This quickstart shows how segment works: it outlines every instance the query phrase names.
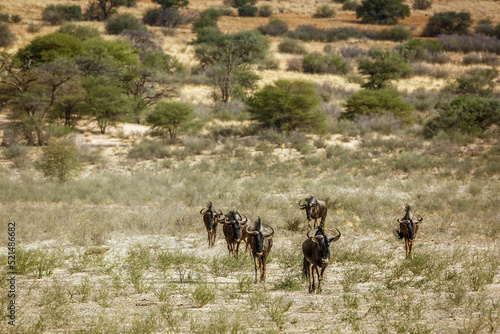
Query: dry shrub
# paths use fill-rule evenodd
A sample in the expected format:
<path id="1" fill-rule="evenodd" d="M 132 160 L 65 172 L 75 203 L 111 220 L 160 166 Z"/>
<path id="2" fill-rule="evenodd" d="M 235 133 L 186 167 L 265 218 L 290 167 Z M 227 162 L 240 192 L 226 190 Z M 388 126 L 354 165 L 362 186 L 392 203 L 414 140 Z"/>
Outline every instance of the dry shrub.
<path id="1" fill-rule="evenodd" d="M 303 62 L 302 58 L 296 57 L 297 58 L 292 58 L 288 60 L 287 65 L 287 70 L 290 71 L 302 72 L 303 70 Z"/>
<path id="2" fill-rule="evenodd" d="M 366 50 L 358 46 L 354 46 L 350 45 L 349 46 L 345 46 L 340 48 L 340 53 L 344 58 L 349 59 L 355 59 L 359 57 L 364 56 L 368 53 L 367 52 Z"/>
<path id="3" fill-rule="evenodd" d="M 500 40 L 496 37 L 492 37 L 481 35 L 440 35 L 438 38 L 439 43 L 443 46 L 445 51 L 461 52 L 465 53 L 476 52 L 491 52 L 496 54 L 500 54 Z"/>
<path id="4" fill-rule="evenodd" d="M 307 52 L 305 48 L 305 44 L 302 41 L 294 39 L 286 38 L 278 45 L 278 50 L 283 53 L 296 54 L 304 54 Z"/>

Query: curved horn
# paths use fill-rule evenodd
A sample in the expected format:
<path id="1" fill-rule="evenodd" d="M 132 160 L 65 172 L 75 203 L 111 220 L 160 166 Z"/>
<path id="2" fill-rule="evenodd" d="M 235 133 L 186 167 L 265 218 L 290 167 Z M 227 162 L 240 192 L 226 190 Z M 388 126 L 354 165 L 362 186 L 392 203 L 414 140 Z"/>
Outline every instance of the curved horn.
<path id="1" fill-rule="evenodd" d="M 206 208 L 202 208 L 200 211 L 200 214 L 205 214 L 203 212 L 205 209 Z"/>
<path id="2" fill-rule="evenodd" d="M 219 213 L 216 215 L 221 216 L 223 215 L 223 213 L 219 208 Z"/>
<path id="3" fill-rule="evenodd" d="M 274 234 L 275 230 L 270 226 L 268 225 L 265 225 L 273 231 L 269 234 L 264 236 L 266 239 L 272 238 Z"/>
<path id="4" fill-rule="evenodd" d="M 406 223 L 407 224 L 411 222 L 410 220 L 399 220 L 398 218 L 398 223 Z"/>
<path id="5" fill-rule="evenodd" d="M 260 232 L 258 231 L 251 231 L 249 230 L 250 226 L 251 225 L 247 226 L 246 231 L 248 234 L 252 235 L 256 235 Z"/>
<path id="6" fill-rule="evenodd" d="M 340 236 L 341 238 L 341 233 L 339 229 L 337 227 L 336 230 L 337 230 L 339 234 L 336 236 L 330 239 L 329 238 L 329 242 L 334 242 L 338 240 L 339 240 Z"/>
<path id="7" fill-rule="evenodd" d="M 419 214 L 420 217 L 418 221 L 419 222 L 423 221 L 423 217 L 420 215 Z"/>
<path id="8" fill-rule="evenodd" d="M 299 207 L 305 206 L 301 204 L 302 198 L 301 201 L 300 199 L 298 203 Z"/>
<path id="9" fill-rule="evenodd" d="M 312 238 L 314 238 L 309 235 L 309 234 L 311 230 L 310 229 L 307 233 L 307 237 L 311 239 Z"/>

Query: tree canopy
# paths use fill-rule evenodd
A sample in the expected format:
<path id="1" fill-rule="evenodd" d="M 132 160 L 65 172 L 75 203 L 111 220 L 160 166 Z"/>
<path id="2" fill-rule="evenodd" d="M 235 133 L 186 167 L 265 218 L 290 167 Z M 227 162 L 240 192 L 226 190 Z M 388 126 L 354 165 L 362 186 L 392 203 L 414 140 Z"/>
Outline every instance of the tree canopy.
<path id="1" fill-rule="evenodd" d="M 314 86 L 312 83 L 300 80 L 293 81 L 281 79 L 274 82 L 274 85 L 267 85 L 255 93 L 254 97 L 249 99 L 246 103 L 248 111 L 252 114 L 252 118 L 257 121 L 264 127 L 268 127 L 275 128 L 279 131 L 289 131 L 297 129 L 303 129 L 322 130 L 326 125 L 326 116 L 322 110 L 318 108 L 322 100 L 318 95 Z"/>

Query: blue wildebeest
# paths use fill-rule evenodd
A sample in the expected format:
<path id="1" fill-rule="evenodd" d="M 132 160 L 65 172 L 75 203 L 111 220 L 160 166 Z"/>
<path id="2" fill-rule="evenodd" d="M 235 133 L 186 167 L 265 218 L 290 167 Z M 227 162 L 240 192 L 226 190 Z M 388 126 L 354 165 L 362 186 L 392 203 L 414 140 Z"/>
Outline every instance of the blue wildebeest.
<path id="1" fill-rule="evenodd" d="M 274 234 L 274 229 L 270 226 L 264 227 L 259 216 L 255 224 L 246 227 L 246 231 L 248 235 L 248 242 L 250 246 L 252 255 L 254 259 L 255 269 L 255 283 L 258 283 L 258 271 L 260 270 L 261 274 L 260 281 L 264 282 L 266 277 L 266 266 L 267 258 L 271 250 L 273 243 L 272 238 Z"/>
<path id="2" fill-rule="evenodd" d="M 411 213 L 411 209 L 409 205 L 405 205 L 405 215 L 402 220 L 397 220 L 399 224 L 399 228 L 394 231 L 397 238 L 405 240 L 405 246 L 406 256 L 411 256 L 412 247 L 418 231 L 419 229 L 419 225 L 423 220 L 422 216 L 418 219 Z"/>
<path id="3" fill-rule="evenodd" d="M 324 228 L 325 226 L 325 222 L 327 214 L 327 207 L 325 202 L 316 199 L 312 196 L 306 198 L 306 203 L 302 205 L 300 200 L 299 202 L 299 206 L 301 210 L 306 210 L 307 217 L 308 221 L 315 219 L 313 228 L 317 228 L 317 220 L 320 219 L 320 226 Z"/>
<path id="4" fill-rule="evenodd" d="M 239 245 L 242 239 L 241 227 L 246 228 L 247 218 L 242 218 L 240 214 L 234 211 L 230 211 L 225 217 L 224 219 L 219 219 L 219 222 L 223 224 L 223 231 L 227 245 L 229 253 L 234 255 L 238 256 L 239 249 Z"/>
<path id="5" fill-rule="evenodd" d="M 337 229 L 338 235 L 334 237 L 328 237 L 325 233 L 322 227 L 319 227 L 314 237 L 309 236 L 310 230 L 307 234 L 307 238 L 303 243 L 302 248 L 304 256 L 303 263 L 303 274 L 308 276 L 309 282 L 309 293 L 314 293 L 316 289 L 314 275 L 314 271 L 316 271 L 318 278 L 318 290 L 321 294 L 321 282 L 323 279 L 323 275 L 329 261 L 330 255 L 330 243 L 338 240 L 341 236 L 341 232 Z"/>
<path id="6" fill-rule="evenodd" d="M 203 216 L 203 220 L 208 234 L 208 239 L 209 247 L 214 246 L 216 237 L 218 223 L 219 217 L 224 215 L 220 209 L 218 214 L 213 206 L 212 202 L 208 202 L 207 209 L 201 209 L 200 214 L 204 215 Z"/>

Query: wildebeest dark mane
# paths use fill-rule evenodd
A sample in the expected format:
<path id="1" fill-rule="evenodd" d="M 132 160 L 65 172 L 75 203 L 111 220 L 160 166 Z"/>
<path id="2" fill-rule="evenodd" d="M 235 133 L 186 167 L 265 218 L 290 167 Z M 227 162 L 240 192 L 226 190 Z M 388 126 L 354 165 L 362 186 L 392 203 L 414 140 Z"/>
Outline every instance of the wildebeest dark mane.
<path id="1" fill-rule="evenodd" d="M 315 236 L 322 235 L 325 237 L 326 237 L 325 233 L 322 227 L 320 226 L 318 226 L 317 231 L 315 234 Z"/>
<path id="2" fill-rule="evenodd" d="M 260 217 L 259 217 L 254 226 L 253 230 L 255 231 L 259 231 L 261 228 L 261 222 Z"/>
<path id="3" fill-rule="evenodd" d="M 311 196 L 306 198 L 306 202 L 309 203 L 311 203 L 314 198 L 315 197 L 311 195 Z"/>
<path id="4" fill-rule="evenodd" d="M 238 220 L 236 215 L 241 216 L 237 211 L 229 211 L 229 214 L 228 212 L 227 217 L 231 220 L 236 221 Z"/>
<path id="5" fill-rule="evenodd" d="M 213 211 L 213 205 L 211 201 L 210 201 L 207 203 L 208 211 Z"/>

